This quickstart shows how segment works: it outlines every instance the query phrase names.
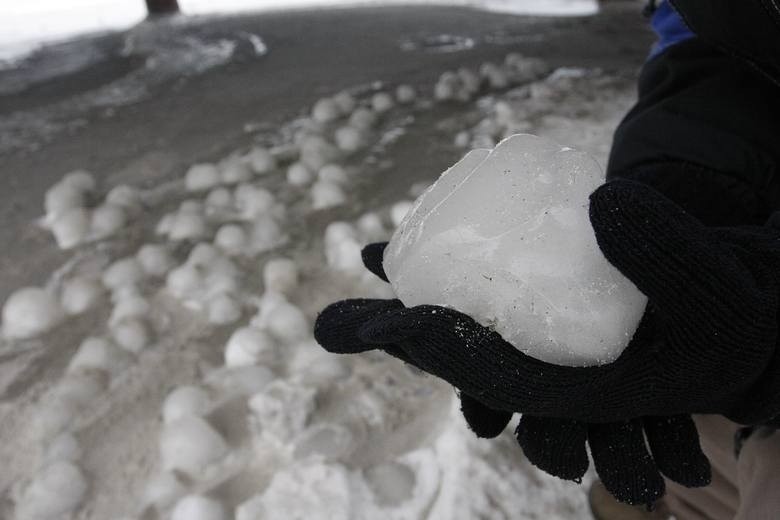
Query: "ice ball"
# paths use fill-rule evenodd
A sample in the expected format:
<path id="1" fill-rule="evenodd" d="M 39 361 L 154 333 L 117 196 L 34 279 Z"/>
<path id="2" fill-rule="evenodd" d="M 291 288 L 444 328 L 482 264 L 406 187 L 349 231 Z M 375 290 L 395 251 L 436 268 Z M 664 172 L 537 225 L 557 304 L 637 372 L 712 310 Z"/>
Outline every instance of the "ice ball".
<path id="1" fill-rule="evenodd" d="M 70 209 L 84 207 L 85 203 L 85 198 L 84 191 L 71 183 L 63 182 L 59 182 L 53 186 L 46 192 L 44 205 L 46 213 L 51 216 L 59 215 Z"/>
<path id="2" fill-rule="evenodd" d="M 71 185 L 83 193 L 86 193 L 94 191 L 96 187 L 96 182 L 94 176 L 86 170 L 75 170 L 65 175 L 61 182 Z"/>
<path id="3" fill-rule="evenodd" d="M 90 220 L 89 213 L 83 208 L 73 208 L 65 211 L 56 217 L 51 226 L 51 230 L 54 236 L 58 246 L 62 249 L 69 249 L 79 244 L 85 240 L 90 229 Z"/>
<path id="4" fill-rule="evenodd" d="M 78 315 L 90 309 L 100 298 L 103 292 L 103 287 L 97 280 L 91 277 L 81 276 L 65 281 L 61 290 L 60 300 L 62 307 L 68 315 Z"/>
<path id="5" fill-rule="evenodd" d="M 127 318 L 120 321 L 111 327 L 112 336 L 117 345 L 132 353 L 137 354 L 147 347 L 151 341 L 151 334 L 148 327 L 143 320 L 136 318 Z"/>
<path id="6" fill-rule="evenodd" d="M 190 167 L 186 174 L 185 181 L 185 186 L 188 191 L 204 191 L 213 188 L 219 184 L 221 179 L 220 173 L 215 164 L 202 163 L 204 164 L 196 164 Z"/>
<path id="7" fill-rule="evenodd" d="M 13 339 L 21 339 L 30 338 L 41 334 L 51 329 L 60 323 L 65 318 L 65 313 L 54 295 L 50 292 L 44 289 L 36 287 L 27 287 L 15 291 L 6 301 L 3 307 L 2 314 L 3 333 L 5 337 Z"/>
<path id="8" fill-rule="evenodd" d="M 340 205 L 345 203 L 347 199 L 346 195 L 340 185 L 331 181 L 320 180 L 314 183 L 311 188 L 312 206 L 314 210 L 324 209 Z"/>
<path id="9" fill-rule="evenodd" d="M 318 180 L 340 184 L 346 183 L 348 179 L 347 174 L 343 167 L 337 164 L 327 164 L 320 169 L 318 173 Z"/>
<path id="10" fill-rule="evenodd" d="M 171 514 L 171 520 L 227 520 L 228 518 L 223 505 L 219 502 L 211 498 L 200 495 L 187 495 L 177 502 Z"/>
<path id="11" fill-rule="evenodd" d="M 312 182 L 314 176 L 309 168 L 301 162 L 296 162 L 289 167 L 287 173 L 287 182 L 294 186 L 305 186 Z"/>
<path id="12" fill-rule="evenodd" d="M 21 520 L 44 520 L 63 517 L 76 509 L 83 499 L 88 489 L 88 484 L 81 470 L 71 462 L 58 461 L 42 469 L 34 478 L 23 494 L 20 501 L 17 505 L 17 517 Z"/>
<path id="13" fill-rule="evenodd" d="M 187 211 L 180 211 L 175 217 L 172 223 L 169 233 L 170 239 L 175 241 L 192 240 L 196 240 L 205 236 L 207 231 L 207 225 L 203 216 L 199 213 Z"/>
<path id="14" fill-rule="evenodd" d="M 68 365 L 68 373 L 75 373 L 80 371 L 101 370 L 113 376 L 118 374 L 126 368 L 130 364 L 130 359 L 126 353 L 119 349 L 111 342 L 104 338 L 91 337 L 84 340 Z"/>
<path id="15" fill-rule="evenodd" d="M 629 342 L 643 314 L 647 298 L 602 256 L 589 220 L 589 196 L 605 179 L 596 161 L 586 154 L 531 135 L 516 135 L 503 140 L 494 150 L 474 150 L 441 176 L 428 192 L 422 195 L 396 231 L 384 255 L 384 267 L 396 294 L 406 306 L 433 304 L 453 308 L 496 330 L 504 339 L 527 354 L 547 362 L 576 366 L 598 365 L 614 361 Z"/>
<path id="16" fill-rule="evenodd" d="M 204 389 L 194 386 L 180 386 L 173 390 L 166 398 L 163 404 L 162 415 L 165 423 L 171 423 L 188 416 L 202 416 L 208 412 L 210 404 L 210 399 L 208 394 Z"/>
<path id="17" fill-rule="evenodd" d="M 336 104 L 343 115 L 346 115 L 352 112 L 355 108 L 357 102 L 352 94 L 346 91 L 342 91 L 333 96 L 333 102 Z"/>
<path id="18" fill-rule="evenodd" d="M 249 181 L 252 177 L 252 172 L 249 165 L 238 157 L 231 157 L 223 162 L 220 166 L 220 181 L 225 184 L 236 184 Z"/>
<path id="19" fill-rule="evenodd" d="M 332 98 L 323 98 L 316 102 L 312 110 L 312 118 L 316 121 L 322 123 L 327 123 L 338 119 L 342 114 L 342 113 L 337 103 Z"/>
<path id="20" fill-rule="evenodd" d="M 107 194 L 105 199 L 105 203 L 122 207 L 126 210 L 131 211 L 136 210 L 141 204 L 141 195 L 138 189 L 128 185 L 118 185 L 111 189 Z"/>
<path id="21" fill-rule="evenodd" d="M 385 92 L 378 92 L 372 96 L 371 100 L 371 104 L 374 111 L 378 113 L 382 113 L 386 112 L 390 110 L 394 107 L 395 103 L 391 95 Z"/>
<path id="22" fill-rule="evenodd" d="M 226 224 L 219 228 L 215 236 L 214 242 L 216 246 L 229 255 L 236 255 L 241 254 L 246 246 L 247 240 L 247 234 L 241 226 L 234 224 Z"/>
<path id="23" fill-rule="evenodd" d="M 153 476 L 148 482 L 144 491 L 143 501 L 144 505 L 152 505 L 160 509 L 166 508 L 174 503 L 175 501 L 186 493 L 186 489 L 176 476 L 174 472 L 163 472 Z"/>
<path id="24" fill-rule="evenodd" d="M 416 93 L 415 89 L 411 86 L 406 84 L 402 84 L 397 87 L 396 92 L 396 99 L 399 104 L 409 104 L 413 102 L 416 97 Z"/>
<path id="25" fill-rule="evenodd" d="M 413 203 L 410 201 L 400 201 L 392 205 L 390 212 L 391 220 L 394 226 L 399 226 L 405 217 L 411 209 L 413 207 Z"/>
<path id="26" fill-rule="evenodd" d="M 145 274 L 151 276 L 160 277 L 164 276 L 173 267 L 174 262 L 170 252 L 165 245 L 157 244 L 145 244 L 140 248 L 136 254 L 136 258 Z"/>
<path id="27" fill-rule="evenodd" d="M 254 172 L 258 174 L 265 174 L 271 172 L 278 166 L 275 158 L 267 148 L 258 147 L 254 147 L 247 156 L 246 159 Z"/>
<path id="28" fill-rule="evenodd" d="M 122 229 L 127 222 L 127 216 L 123 207 L 115 204 L 104 204 L 95 208 L 92 212 L 90 224 L 90 229 L 93 236 L 97 239 L 103 239 L 112 236 Z"/>
<path id="29" fill-rule="evenodd" d="M 241 304 L 233 296 L 223 293 L 210 300 L 208 304 L 208 317 L 209 323 L 216 325 L 224 325 L 236 322 L 241 317 L 242 313 Z"/>
<path id="30" fill-rule="evenodd" d="M 334 139 L 337 147 L 342 151 L 348 153 L 352 153 L 362 149 L 365 145 L 365 140 L 363 136 L 364 130 L 351 125 L 346 125 L 337 129 L 334 134 Z"/>
<path id="31" fill-rule="evenodd" d="M 245 327 L 237 330 L 232 334 L 227 343 L 225 350 L 225 365 L 229 367 L 239 367 L 260 364 L 269 365 L 273 365 L 277 363 L 279 354 L 278 347 L 276 340 L 264 331 L 253 327 Z"/>
<path id="32" fill-rule="evenodd" d="M 377 117 L 376 113 L 369 109 L 363 107 L 359 107 L 353 112 L 349 119 L 349 125 L 351 126 L 365 131 L 371 129 L 377 122 Z"/>
<path id="33" fill-rule="evenodd" d="M 237 187 L 234 193 L 236 207 L 244 219 L 252 219 L 259 215 L 266 214 L 272 211 L 275 201 L 274 197 L 268 190 L 247 184 L 242 184 Z"/>
<path id="34" fill-rule="evenodd" d="M 139 261 L 134 257 L 126 257 L 116 261 L 109 266 L 103 274 L 102 279 L 103 284 L 109 289 L 114 290 L 120 287 L 139 283 L 144 279 L 146 275 Z"/>
<path id="35" fill-rule="evenodd" d="M 299 274 L 297 266 L 293 260 L 285 258 L 276 258 L 268 261 L 263 268 L 263 278 L 264 286 L 267 291 L 273 291 L 289 295 L 298 285 L 299 279 Z"/>
<path id="36" fill-rule="evenodd" d="M 228 448 L 222 436 L 207 422 L 199 417 L 188 415 L 164 426 L 160 439 L 160 453 L 162 461 L 162 465 L 165 470 L 179 470 L 191 476 L 196 476 L 210 465 L 218 461 L 227 454 Z"/>

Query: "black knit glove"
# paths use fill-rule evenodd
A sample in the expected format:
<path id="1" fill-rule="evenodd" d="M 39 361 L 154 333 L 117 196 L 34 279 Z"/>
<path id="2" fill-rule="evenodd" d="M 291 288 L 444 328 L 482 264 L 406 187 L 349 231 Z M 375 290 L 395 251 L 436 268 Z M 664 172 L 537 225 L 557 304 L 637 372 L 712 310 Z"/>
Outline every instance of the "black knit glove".
<path id="1" fill-rule="evenodd" d="M 586 442 L 590 445 L 595 467 L 608 490 L 623 502 L 650 504 L 665 492 L 661 474 L 690 487 L 709 483 L 709 465 L 700 448 L 691 413 L 717 413 L 743 425 L 763 422 L 780 414 L 780 360 L 776 354 L 778 298 L 780 267 L 780 232 L 770 227 L 708 228 L 648 186 L 618 179 L 603 186 L 591 195 L 590 218 L 599 245 L 608 260 L 650 298 L 646 312 L 630 344 L 617 360 L 607 365 L 583 368 L 552 365 L 525 355 L 495 333 L 455 310 L 426 305 L 406 309 L 398 300 L 349 300 L 332 304 L 319 315 L 314 336 L 330 352 L 350 353 L 380 348 L 454 385 L 462 391 L 464 414 L 476 432 L 485 435 L 499 432 L 514 411 L 523 413 L 516 435 L 528 458 L 539 467 L 562 478 L 579 479 L 587 468 Z M 365 265 L 382 278 L 381 245 L 365 249 Z"/>

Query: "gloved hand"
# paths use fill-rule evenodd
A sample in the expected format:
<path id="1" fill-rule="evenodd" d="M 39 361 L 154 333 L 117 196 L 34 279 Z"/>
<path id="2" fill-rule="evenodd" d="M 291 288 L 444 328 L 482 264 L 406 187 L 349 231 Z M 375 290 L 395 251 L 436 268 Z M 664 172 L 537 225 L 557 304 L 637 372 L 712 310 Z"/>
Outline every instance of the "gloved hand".
<path id="1" fill-rule="evenodd" d="M 651 188 L 623 179 L 600 186 L 591 196 L 590 219 L 603 255 L 649 297 L 646 312 L 628 347 L 616 361 L 607 365 L 581 368 L 552 365 L 525 355 L 496 334 L 458 311 L 430 305 L 406 308 L 397 300 L 347 300 L 330 305 L 319 316 L 314 330 L 318 342 L 330 352 L 351 353 L 379 348 L 453 384 L 462 392 L 463 413 L 476 433 L 490 436 L 501 431 L 514 411 L 523 414 L 515 434 L 530 461 L 550 473 L 566 479 L 579 479 L 587 468 L 586 441 L 590 446 L 596 469 L 608 490 L 622 502 L 651 504 L 664 493 L 662 474 L 686 486 L 707 485 L 710 467 L 700 448 L 691 413 L 716 413 L 742 424 L 759 423 L 780 415 L 780 357 L 776 354 L 778 298 L 780 267 L 780 231 L 770 227 L 708 228 Z M 381 265 L 382 244 L 364 250 L 366 267 L 386 280 Z"/>

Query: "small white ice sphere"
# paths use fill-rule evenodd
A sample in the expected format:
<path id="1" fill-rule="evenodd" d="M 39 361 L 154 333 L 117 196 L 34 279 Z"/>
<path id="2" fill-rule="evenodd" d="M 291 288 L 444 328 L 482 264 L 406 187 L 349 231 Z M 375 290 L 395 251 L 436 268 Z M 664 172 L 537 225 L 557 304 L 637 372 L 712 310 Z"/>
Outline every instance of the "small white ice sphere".
<path id="1" fill-rule="evenodd" d="M 61 461 L 75 463 L 81 458 L 83 452 L 77 440 L 71 432 L 63 432 L 52 440 L 47 449 L 44 457 L 44 461 L 46 465 Z"/>
<path id="2" fill-rule="evenodd" d="M 388 111 L 392 109 L 395 104 L 393 99 L 391 95 L 385 92 L 378 92 L 372 96 L 371 103 L 373 110 L 378 113 L 383 113 Z"/>
<path id="3" fill-rule="evenodd" d="M 160 438 L 160 453 L 163 469 L 169 471 L 179 470 L 190 476 L 196 476 L 210 465 L 218 461 L 228 453 L 228 447 L 222 435 L 218 432 L 206 421 L 199 417 L 188 415 L 164 425 Z"/>
<path id="4" fill-rule="evenodd" d="M 365 131 L 351 125 L 346 125 L 337 129 L 334 134 L 334 140 L 338 148 L 343 152 L 352 153 L 362 149 L 365 145 L 365 140 L 362 133 Z"/>
<path id="5" fill-rule="evenodd" d="M 463 312 L 502 335 L 504 339 L 528 355 L 552 363 L 574 366 L 600 365 L 614 361 L 628 344 L 645 310 L 647 298 L 602 255 L 589 220 L 589 196 L 604 180 L 603 172 L 594 159 L 584 153 L 529 135 L 515 135 L 504 140 L 494 150 L 473 150 L 449 170 L 417 202 L 394 235 L 384 254 L 384 267 L 395 293 L 406 306 L 441 305 Z"/>
<path id="6" fill-rule="evenodd" d="M 460 148 L 464 148 L 468 147 L 471 141 L 471 137 L 469 132 L 464 130 L 457 133 L 454 139 L 454 145 Z"/>
<path id="7" fill-rule="evenodd" d="M 220 187 L 214 189 L 209 192 L 205 200 L 205 204 L 207 208 L 220 209 L 226 209 L 231 207 L 234 202 L 233 196 L 228 189 Z"/>
<path id="8" fill-rule="evenodd" d="M 175 217 L 169 232 L 169 238 L 174 241 L 195 240 L 199 239 L 205 236 L 207 232 L 207 225 L 205 219 L 200 213 L 185 211 L 180 211 Z"/>
<path id="9" fill-rule="evenodd" d="M 101 283 L 94 278 L 86 276 L 81 276 L 65 281 L 62 287 L 60 295 L 60 300 L 62 307 L 68 315 L 78 315 L 90 309 L 100 298 L 103 292 L 103 287 Z"/>
<path id="10" fill-rule="evenodd" d="M 346 91 L 341 91 L 335 95 L 332 99 L 339 109 L 343 115 L 350 114 L 355 108 L 357 102 L 352 94 Z"/>
<path id="11" fill-rule="evenodd" d="M 70 183 L 63 182 L 59 182 L 46 191 L 44 205 L 46 213 L 51 217 L 61 214 L 70 209 L 84 207 L 85 203 L 84 191 Z"/>
<path id="12" fill-rule="evenodd" d="M 380 241 L 386 239 L 387 233 L 380 217 L 375 213 L 366 213 L 359 218 L 356 222 L 356 225 L 359 230 L 364 242 L 368 243 Z"/>
<path id="13" fill-rule="evenodd" d="M 309 323 L 302 311 L 292 303 L 284 302 L 274 307 L 268 314 L 267 325 L 269 331 L 278 339 L 288 344 L 293 344 L 309 337 L 311 331 Z"/>
<path id="14" fill-rule="evenodd" d="M 483 78 L 487 79 L 488 83 L 492 89 L 503 89 L 509 86 L 509 81 L 506 72 L 499 66 L 491 62 L 485 62 L 480 68 L 480 74 Z"/>
<path id="15" fill-rule="evenodd" d="M 227 224 L 220 227 L 215 236 L 214 244 L 229 255 L 237 255 L 242 253 L 245 249 L 247 245 L 247 236 L 244 230 L 241 226 L 234 224 Z"/>
<path id="16" fill-rule="evenodd" d="M 126 318 L 113 325 L 111 331 L 113 338 L 117 345 L 132 353 L 137 354 L 149 345 L 151 338 L 149 329 L 142 319 L 134 318 Z"/>
<path id="17" fill-rule="evenodd" d="M 45 467 L 35 476 L 26 489 L 17 505 L 16 516 L 19 520 L 45 520 L 64 517 L 76 509 L 84 498 L 88 488 L 88 483 L 80 469 L 71 462 L 60 461 Z"/>
<path id="18" fill-rule="evenodd" d="M 143 505 L 151 505 L 159 509 L 164 509 L 170 506 L 182 496 L 186 493 L 186 488 L 178 479 L 174 472 L 162 472 L 153 476 L 148 480 L 143 497 Z"/>
<path id="19" fill-rule="evenodd" d="M 461 84 L 461 88 L 467 92 L 470 97 L 480 90 L 481 80 L 479 76 L 470 69 L 464 67 L 458 68 L 457 74 Z"/>
<path id="20" fill-rule="evenodd" d="M 42 288 L 34 287 L 27 287 L 15 291 L 6 301 L 3 307 L 2 314 L 3 335 L 10 339 L 21 339 L 30 338 L 41 334 L 51 329 L 60 323 L 66 315 L 54 294 Z"/>
<path id="21" fill-rule="evenodd" d="M 150 313 L 151 307 L 148 301 L 136 291 L 129 291 L 126 293 L 118 291 L 111 295 L 115 298 L 115 304 L 109 319 L 109 324 L 114 324 L 126 318 L 142 318 Z"/>
<path id="22" fill-rule="evenodd" d="M 135 210 L 141 205 L 141 195 L 138 189 L 127 185 L 118 185 L 110 190 L 107 194 L 105 199 L 105 203 L 119 206 L 124 208 L 127 210 Z"/>
<path id="23" fill-rule="evenodd" d="M 257 174 L 267 174 L 277 168 L 277 162 L 273 154 L 268 149 L 260 147 L 254 147 L 249 153 L 246 158 L 252 170 Z"/>
<path id="24" fill-rule="evenodd" d="M 219 184 L 221 180 L 220 173 L 216 165 L 208 163 L 193 164 L 186 173 L 185 182 L 186 189 L 189 191 L 204 191 L 213 188 Z"/>
<path id="25" fill-rule="evenodd" d="M 211 324 L 218 325 L 224 325 L 237 322 L 242 314 L 242 309 L 240 303 L 231 295 L 223 293 L 209 300 L 208 305 L 208 319 Z"/>
<path id="26" fill-rule="evenodd" d="M 414 203 L 410 201 L 403 200 L 396 203 L 390 208 L 390 212 L 391 220 L 394 226 L 397 227 L 400 225 L 405 217 L 412 208 Z"/>
<path id="27" fill-rule="evenodd" d="M 271 216 L 262 216 L 254 221 L 250 241 L 249 248 L 252 253 L 257 254 L 271 250 L 287 242 L 288 238 L 279 225 Z"/>
<path id="28" fill-rule="evenodd" d="M 274 367 L 279 361 L 279 350 L 276 340 L 265 331 L 252 327 L 245 327 L 237 330 L 233 333 L 226 344 L 224 356 L 226 366 L 231 368 L 261 364 Z"/>
<path id="29" fill-rule="evenodd" d="M 312 117 L 316 122 L 325 123 L 331 122 L 339 118 L 342 114 L 342 112 L 333 98 L 322 98 L 315 103 L 312 109 Z"/>
<path id="30" fill-rule="evenodd" d="M 136 254 L 136 258 L 144 272 L 149 276 L 160 277 L 164 276 L 174 266 L 174 261 L 169 250 L 165 245 L 159 244 L 145 244 L 140 248 Z"/>
<path id="31" fill-rule="evenodd" d="M 337 164 L 327 164 L 320 169 L 318 173 L 318 180 L 340 184 L 346 183 L 348 179 L 347 174 L 343 167 Z"/>
<path id="32" fill-rule="evenodd" d="M 91 233 L 96 239 L 103 239 L 112 236 L 123 228 L 127 222 L 127 217 L 124 208 L 115 204 L 103 204 L 93 209 L 91 217 L 90 227 Z"/>
<path id="33" fill-rule="evenodd" d="M 166 287 L 175 297 L 182 298 L 197 291 L 202 281 L 202 273 L 194 266 L 189 264 L 185 264 L 171 270 L 166 277 Z"/>
<path id="34" fill-rule="evenodd" d="M 90 219 L 89 214 L 85 208 L 72 208 L 63 212 L 55 217 L 51 224 L 51 230 L 54 236 L 58 246 L 62 249 L 69 249 L 83 242 L 86 238 L 90 229 Z"/>
<path id="35" fill-rule="evenodd" d="M 102 276 L 102 281 L 105 287 L 111 290 L 115 290 L 121 287 L 140 283 L 145 277 L 145 273 L 140 262 L 134 257 L 125 257 L 114 262 L 105 270 Z"/>
<path id="36" fill-rule="evenodd" d="M 179 500 L 176 504 L 171 514 L 171 520 L 228 520 L 228 517 L 222 504 L 214 499 L 200 495 L 188 495 Z"/>
<path id="37" fill-rule="evenodd" d="M 234 196 L 236 208 L 241 214 L 242 218 L 250 220 L 260 215 L 270 213 L 274 206 L 275 200 L 272 194 L 268 190 L 248 184 L 241 184 L 235 189 Z"/>
<path id="38" fill-rule="evenodd" d="M 123 371 L 128 365 L 130 360 L 126 352 L 119 349 L 111 342 L 104 338 L 91 337 L 84 340 L 81 344 L 76 354 L 72 357 L 67 369 L 68 373 L 74 373 L 95 370 L 103 371 L 112 376 L 116 375 Z"/>
<path id="39" fill-rule="evenodd" d="M 340 185 L 329 181 L 320 180 L 314 183 L 311 188 L 312 205 L 313 209 L 317 210 L 324 209 L 340 205 L 345 203 L 347 199 L 345 194 Z"/>
<path id="40" fill-rule="evenodd" d="M 396 89 L 396 99 L 399 104 L 409 104 L 413 102 L 416 98 L 416 93 L 415 89 L 411 86 L 406 84 L 401 84 Z"/>
<path id="41" fill-rule="evenodd" d="M 167 396 L 163 404 L 162 413 L 163 419 L 165 423 L 171 423 L 188 416 L 192 416 L 201 417 L 208 413 L 211 403 L 208 393 L 202 388 L 196 386 L 186 385 L 177 387 Z"/>
<path id="42" fill-rule="evenodd" d="M 286 258 L 275 258 L 267 261 L 263 268 L 263 277 L 264 287 L 266 291 L 273 291 L 288 295 L 298 286 L 299 280 L 299 272 L 297 266 L 293 260 Z"/>
<path id="43" fill-rule="evenodd" d="M 85 170 L 75 170 L 65 175 L 61 182 L 72 185 L 83 193 L 93 192 L 96 187 L 96 182 L 92 174 Z"/>
<path id="44" fill-rule="evenodd" d="M 312 182 L 314 176 L 309 168 L 301 162 L 295 162 L 288 168 L 287 175 L 287 179 L 288 183 L 294 186 L 305 186 Z"/>
<path id="45" fill-rule="evenodd" d="M 318 135 L 311 135 L 304 138 L 300 145 L 300 161 L 313 171 L 317 171 L 325 165 L 337 159 L 339 154 L 338 149 L 324 138 Z"/>
<path id="46" fill-rule="evenodd" d="M 252 172 L 248 163 L 247 163 L 238 157 L 230 157 L 222 162 L 220 165 L 220 179 L 222 183 L 231 185 L 249 181 L 252 177 Z"/>
<path id="47" fill-rule="evenodd" d="M 377 114 L 368 108 L 358 107 L 352 114 L 349 119 L 349 125 L 351 126 L 365 131 L 371 129 L 377 122 Z"/>

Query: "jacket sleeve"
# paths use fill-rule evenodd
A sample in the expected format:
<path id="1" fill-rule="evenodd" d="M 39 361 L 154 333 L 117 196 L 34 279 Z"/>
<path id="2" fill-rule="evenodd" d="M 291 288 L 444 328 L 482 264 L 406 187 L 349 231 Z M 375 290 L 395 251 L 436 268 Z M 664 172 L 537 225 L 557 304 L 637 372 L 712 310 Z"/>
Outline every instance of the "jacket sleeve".
<path id="1" fill-rule="evenodd" d="M 697 37 L 673 45 L 647 62 L 640 75 L 637 102 L 616 130 L 607 172 L 608 178 L 625 177 L 651 185 L 708 225 L 763 224 L 772 212 L 780 208 L 780 147 L 776 144 L 780 131 L 780 88 L 747 65 Z"/>
<path id="2" fill-rule="evenodd" d="M 669 0 L 691 30 L 705 41 L 746 62 L 780 86 L 780 4 L 775 0 Z"/>

